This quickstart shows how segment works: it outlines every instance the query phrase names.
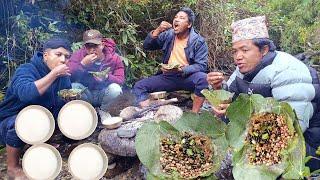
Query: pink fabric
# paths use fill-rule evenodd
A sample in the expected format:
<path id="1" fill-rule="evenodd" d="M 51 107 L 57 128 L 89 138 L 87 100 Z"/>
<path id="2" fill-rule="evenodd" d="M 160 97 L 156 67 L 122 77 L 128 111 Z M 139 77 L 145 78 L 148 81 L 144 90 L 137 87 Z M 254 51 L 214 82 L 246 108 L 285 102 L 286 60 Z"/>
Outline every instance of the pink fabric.
<path id="1" fill-rule="evenodd" d="M 74 53 L 72 55 L 70 59 L 69 60 L 68 65 L 72 74 L 78 71 L 102 71 L 108 67 L 111 67 L 110 72 L 108 75 L 108 79 L 106 79 L 112 83 L 116 83 L 121 85 L 124 83 L 125 79 L 124 69 L 124 65 L 121 59 L 117 53 L 115 51 L 115 46 L 116 46 L 115 42 L 111 39 L 103 39 L 104 48 L 103 51 L 105 55 L 105 59 L 102 62 L 102 63 L 98 69 L 94 70 L 89 67 L 85 67 L 80 64 L 81 60 L 87 55 L 85 47 L 83 47 Z"/>

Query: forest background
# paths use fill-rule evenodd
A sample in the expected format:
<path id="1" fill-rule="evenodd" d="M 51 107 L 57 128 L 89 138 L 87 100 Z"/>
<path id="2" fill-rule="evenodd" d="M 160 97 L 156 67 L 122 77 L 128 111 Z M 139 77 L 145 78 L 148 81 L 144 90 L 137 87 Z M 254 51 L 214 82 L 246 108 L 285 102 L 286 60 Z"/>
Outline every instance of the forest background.
<path id="1" fill-rule="evenodd" d="M 252 16 L 263 15 L 267 17 L 270 37 L 275 43 L 278 49 L 298 56 L 307 63 L 317 68 L 319 64 L 320 46 L 320 0 L 178 0 L 174 1 L 164 0 L 155 1 L 151 0 L 48 0 L 0 0 L 0 102 L 15 70 L 20 64 L 28 62 L 35 52 L 41 50 L 41 43 L 51 37 L 64 37 L 73 42 L 73 50 L 80 48 L 82 44 L 82 33 L 86 30 L 91 28 L 100 30 L 105 36 L 116 40 L 118 50 L 126 67 L 126 86 L 131 87 L 137 80 L 154 74 L 158 69 L 161 57 L 161 52 L 147 52 L 142 49 L 142 43 L 148 32 L 157 27 L 163 20 L 171 22 L 175 14 L 180 7 L 188 6 L 192 8 L 196 14 L 195 29 L 206 38 L 209 49 L 209 71 L 216 70 L 223 71 L 226 75 L 230 74 L 235 67 L 230 53 L 231 41 L 230 25 L 233 21 Z"/>

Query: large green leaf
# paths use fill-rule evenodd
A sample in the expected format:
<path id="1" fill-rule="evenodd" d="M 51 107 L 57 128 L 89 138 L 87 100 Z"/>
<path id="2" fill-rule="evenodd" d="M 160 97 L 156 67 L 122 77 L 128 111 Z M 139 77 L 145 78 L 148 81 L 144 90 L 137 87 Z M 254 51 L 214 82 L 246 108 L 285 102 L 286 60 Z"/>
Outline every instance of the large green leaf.
<path id="1" fill-rule="evenodd" d="M 180 131 L 192 131 L 198 133 L 204 134 L 213 138 L 215 138 L 226 135 L 225 134 L 225 132 L 226 124 L 215 117 L 214 117 L 212 113 L 208 112 L 205 112 L 200 115 L 192 113 L 184 113 L 183 116 L 173 125 Z"/>
<path id="2" fill-rule="evenodd" d="M 305 150 L 304 139 L 295 113 L 289 104 L 284 102 L 279 102 L 272 98 L 264 98 L 260 95 L 251 95 L 241 94 L 229 107 L 227 111 L 227 116 L 230 120 L 226 132 L 226 136 L 230 146 L 233 148 L 233 177 L 238 180 L 254 178 L 255 179 L 275 179 L 282 174 L 284 179 L 301 179 L 304 175 L 308 173 L 308 168 L 306 168 L 304 163 L 305 155 Z M 249 144 L 245 142 L 245 139 L 247 134 L 248 124 L 251 116 L 255 113 L 262 113 L 265 112 L 270 112 L 284 115 L 286 118 L 288 127 L 290 132 L 295 132 L 296 136 L 288 143 L 288 147 L 280 153 L 282 154 L 282 162 L 271 166 L 261 165 L 250 165 L 247 159 L 247 153 L 249 148 Z"/>
<path id="3" fill-rule="evenodd" d="M 224 90 L 211 90 L 205 89 L 201 91 L 201 92 L 211 104 L 212 105 L 216 107 L 217 106 L 222 103 L 227 103 L 231 102 L 232 98 L 234 94 Z"/>
<path id="4" fill-rule="evenodd" d="M 172 126 L 167 122 L 166 121 L 162 121 L 158 123 L 152 122 L 146 123 L 141 127 L 137 133 L 135 141 L 135 145 L 137 154 L 140 160 L 152 173 L 153 174 L 157 175 L 161 175 L 162 174 L 160 168 L 160 137 L 163 135 L 173 134 L 178 136 L 179 132 Z"/>
<path id="5" fill-rule="evenodd" d="M 283 174 L 283 178 L 288 179 L 297 179 L 298 176 L 300 178 L 298 179 L 303 179 L 304 176 L 308 176 L 310 172 L 309 168 L 305 166 L 305 162 L 306 150 L 305 143 L 302 131 L 300 126 L 297 120 L 295 120 L 293 124 L 295 131 L 296 129 L 297 134 L 292 143 L 288 144 L 292 147 L 289 148 L 292 148 L 292 152 L 288 154 L 288 166 L 285 173 Z"/>
<path id="6" fill-rule="evenodd" d="M 198 115 L 191 113 L 185 113 L 182 118 L 177 121 L 176 124 L 172 125 L 164 121 L 160 121 L 159 123 L 153 122 L 149 122 L 144 124 L 139 130 L 136 137 L 136 148 L 137 154 L 141 162 L 146 166 L 150 173 L 148 177 L 151 179 L 169 179 L 167 178 L 175 179 L 179 176 L 169 176 L 161 172 L 160 165 L 160 138 L 164 136 L 170 135 L 174 137 L 179 137 L 182 132 L 190 132 L 194 134 L 199 134 L 209 136 L 212 140 L 213 148 L 214 152 L 213 161 L 214 162 L 213 167 L 210 171 L 202 174 L 201 177 L 207 177 L 207 179 L 216 179 L 213 174 L 217 170 L 219 169 L 221 161 L 223 160 L 225 156 L 227 151 L 228 143 L 225 137 L 225 131 L 226 125 L 222 122 L 209 113 L 205 113 Z"/>
<path id="7" fill-rule="evenodd" d="M 229 145 L 234 148 L 239 149 L 243 146 L 244 142 L 247 123 L 253 111 L 253 109 L 252 96 L 246 95 L 247 94 L 242 94 L 228 107 L 227 112 L 227 117 L 229 118 L 230 122 L 227 129 L 226 134 L 227 140 L 229 141 Z"/>

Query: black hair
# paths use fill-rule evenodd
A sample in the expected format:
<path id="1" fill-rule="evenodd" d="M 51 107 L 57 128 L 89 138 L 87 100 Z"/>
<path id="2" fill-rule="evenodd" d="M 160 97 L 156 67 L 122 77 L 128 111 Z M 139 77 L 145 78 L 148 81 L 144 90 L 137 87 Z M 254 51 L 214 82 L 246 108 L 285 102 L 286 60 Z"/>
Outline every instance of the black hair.
<path id="1" fill-rule="evenodd" d="M 59 38 L 54 38 L 50 39 L 44 43 L 43 44 L 43 51 L 46 51 L 48 49 L 56 49 L 61 47 L 71 52 L 72 52 L 71 47 L 71 45 L 69 41 L 65 39 Z"/>
<path id="2" fill-rule="evenodd" d="M 269 47 L 269 51 L 272 52 L 276 50 L 276 47 L 273 41 L 267 38 L 254 38 L 256 39 L 251 39 L 253 40 L 253 44 L 257 46 L 261 52 L 265 46 L 268 46 Z"/>
<path id="3" fill-rule="evenodd" d="M 188 7 L 183 7 L 178 11 L 181 12 L 179 11 L 185 12 L 188 16 L 188 18 L 189 24 L 190 22 L 193 26 L 195 19 L 195 13 Z"/>

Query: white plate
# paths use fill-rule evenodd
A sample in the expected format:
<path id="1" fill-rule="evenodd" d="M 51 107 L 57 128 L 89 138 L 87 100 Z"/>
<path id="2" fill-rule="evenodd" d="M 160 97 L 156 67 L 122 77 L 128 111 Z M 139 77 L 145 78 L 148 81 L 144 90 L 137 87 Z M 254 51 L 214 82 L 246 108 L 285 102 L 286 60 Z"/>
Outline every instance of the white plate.
<path id="1" fill-rule="evenodd" d="M 47 109 L 41 106 L 37 105 L 31 105 L 26 107 L 20 111 L 16 118 L 15 126 L 16 132 L 19 138 L 23 141 L 28 144 L 37 144 L 46 142 L 52 135 L 54 131 L 55 127 L 55 123 L 54 118 L 50 111 Z"/>
<path id="2" fill-rule="evenodd" d="M 56 150 L 53 146 L 46 144 L 38 144 L 30 147 L 25 153 L 23 157 L 22 164 L 23 170 L 26 175 L 29 179 L 39 180 L 50 179 L 50 180 L 56 178 L 59 174 L 61 170 L 62 166 L 62 159 L 57 149 Z"/>
<path id="3" fill-rule="evenodd" d="M 84 101 L 80 100 L 73 100 L 64 105 L 60 111 L 58 117 L 58 125 L 60 130 L 66 137 L 77 140 L 80 140 L 88 137 L 93 133 L 97 126 L 98 121 L 98 117 L 96 112 L 93 106 L 90 104 Z"/>
<path id="4" fill-rule="evenodd" d="M 68 159 L 68 167 L 70 172 L 74 178 L 84 180 L 94 180 L 102 178 L 106 172 L 108 167 L 108 159 L 106 154 L 101 147 L 91 143 L 86 143 L 81 145 L 80 145 L 73 150 L 70 155 Z"/>

